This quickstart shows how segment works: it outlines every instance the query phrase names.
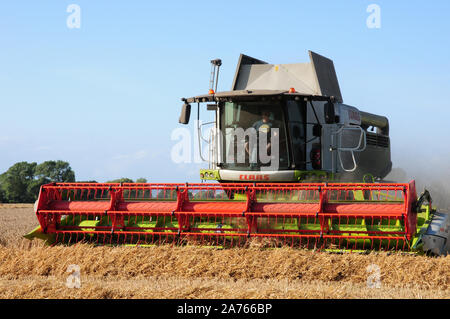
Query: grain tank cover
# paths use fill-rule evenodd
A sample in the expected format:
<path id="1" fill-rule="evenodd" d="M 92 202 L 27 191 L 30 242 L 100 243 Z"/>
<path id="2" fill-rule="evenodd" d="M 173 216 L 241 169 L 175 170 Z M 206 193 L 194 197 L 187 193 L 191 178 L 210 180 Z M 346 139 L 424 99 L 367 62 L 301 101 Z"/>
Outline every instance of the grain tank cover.
<path id="1" fill-rule="evenodd" d="M 293 87 L 298 93 L 308 95 L 329 96 L 334 96 L 338 102 L 343 102 L 334 66 L 333 61 L 309 50 L 310 63 L 280 64 L 270 64 L 266 62 L 241 54 L 238 63 L 232 87 L 232 90 L 288 90 Z"/>

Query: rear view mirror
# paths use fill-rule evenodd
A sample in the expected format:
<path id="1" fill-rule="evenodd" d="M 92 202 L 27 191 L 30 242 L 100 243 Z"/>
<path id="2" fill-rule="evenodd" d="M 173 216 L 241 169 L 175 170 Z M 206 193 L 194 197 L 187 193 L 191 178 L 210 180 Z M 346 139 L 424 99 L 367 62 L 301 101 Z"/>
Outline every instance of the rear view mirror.
<path id="1" fill-rule="evenodd" d="M 334 104 L 328 101 L 324 106 L 324 110 L 325 120 L 326 124 L 331 124 L 335 123 L 335 113 Z"/>
<path id="2" fill-rule="evenodd" d="M 179 119 L 179 123 L 184 124 L 188 124 L 189 122 L 191 110 L 191 105 L 187 103 L 184 103 L 182 107 L 181 113 Z"/>

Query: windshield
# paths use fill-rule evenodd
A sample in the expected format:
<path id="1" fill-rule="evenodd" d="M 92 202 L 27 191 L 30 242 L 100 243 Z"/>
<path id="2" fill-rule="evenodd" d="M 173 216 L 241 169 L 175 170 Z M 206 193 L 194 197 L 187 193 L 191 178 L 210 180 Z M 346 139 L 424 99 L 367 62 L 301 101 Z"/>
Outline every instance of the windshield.
<path id="1" fill-rule="evenodd" d="M 289 159 L 286 144 L 285 122 L 282 105 L 278 102 L 271 101 L 266 103 L 260 101 L 256 102 L 225 102 L 220 109 L 221 127 L 221 132 L 223 136 L 222 157 L 223 168 L 241 170 L 275 170 L 288 168 Z"/>

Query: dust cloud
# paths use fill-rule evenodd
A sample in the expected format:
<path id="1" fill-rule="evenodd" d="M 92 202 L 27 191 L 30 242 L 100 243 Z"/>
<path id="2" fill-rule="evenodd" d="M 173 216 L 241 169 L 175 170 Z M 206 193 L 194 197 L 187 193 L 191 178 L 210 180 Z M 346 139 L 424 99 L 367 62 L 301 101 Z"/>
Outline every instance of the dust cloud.
<path id="1" fill-rule="evenodd" d="M 419 196 L 425 188 L 430 192 L 433 202 L 433 206 L 435 206 L 441 211 L 450 212 L 450 165 L 444 158 L 438 159 L 434 158 L 424 162 L 417 161 L 414 163 L 410 161 L 408 164 L 401 167 L 394 167 L 389 175 L 385 178 L 387 181 L 404 182 L 408 182 L 412 180 L 416 180 L 416 189 Z"/>

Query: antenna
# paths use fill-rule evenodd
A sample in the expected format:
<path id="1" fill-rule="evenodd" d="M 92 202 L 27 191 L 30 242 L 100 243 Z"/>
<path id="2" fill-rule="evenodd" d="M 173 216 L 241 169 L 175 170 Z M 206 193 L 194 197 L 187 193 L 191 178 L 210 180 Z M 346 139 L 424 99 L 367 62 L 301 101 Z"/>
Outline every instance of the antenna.
<path id="1" fill-rule="evenodd" d="M 221 59 L 215 59 L 210 61 L 211 62 L 211 66 L 210 83 L 209 92 L 210 94 L 214 94 L 217 90 L 218 80 L 220 67 L 222 64 L 222 63 Z"/>

